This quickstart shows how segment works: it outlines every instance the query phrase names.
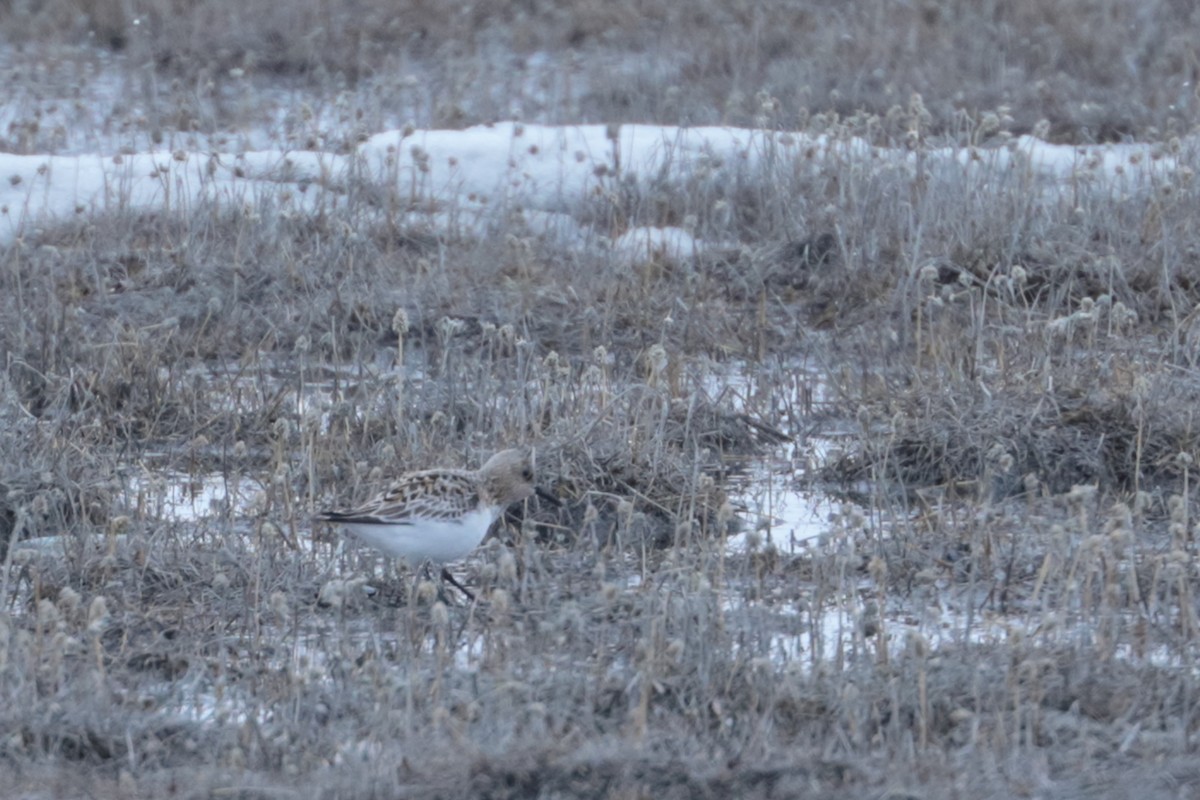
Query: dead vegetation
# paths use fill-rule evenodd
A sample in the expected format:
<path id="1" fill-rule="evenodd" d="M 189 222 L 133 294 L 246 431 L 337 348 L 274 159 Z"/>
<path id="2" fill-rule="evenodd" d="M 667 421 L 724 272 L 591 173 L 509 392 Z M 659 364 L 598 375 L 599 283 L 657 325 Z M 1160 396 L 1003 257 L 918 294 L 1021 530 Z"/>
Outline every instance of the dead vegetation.
<path id="1" fill-rule="evenodd" d="M 978 181 L 952 165 L 920 171 L 847 161 L 813 165 L 781 153 L 761 172 L 730 166 L 717 179 L 641 188 L 615 174 L 576 214 L 600 231 L 673 224 L 730 247 L 684 260 L 657 251 L 630 261 L 534 235 L 517 208 L 497 214 L 487 236 L 441 232 L 392 211 L 412 205 L 363 180 L 309 215 L 286 212 L 266 198 L 164 214 L 113 213 L 25 232 L 0 254 L 0 787 L 4 796 L 741 796 L 1177 796 L 1195 780 L 1196 536 L 1197 192 L 1186 169 L 1117 191 L 1089 178 L 1058 194 L 1016 169 Z M 1163 138 L 1162 154 L 1191 157 L 1170 133 L 1190 123 L 1191 102 L 1167 103 L 1195 13 L 1179 4 L 1113 6 L 1107 16 L 1029 2 L 992 9 L 896 5 L 806 11 L 654 8 L 492 7 L 457 16 L 401 5 L 402 32 L 372 3 L 332 17 L 302 4 L 293 19 L 250 5 L 198 19 L 171 5 L 49 3 L 0 9 L 6 32 L 69 51 L 93 29 L 103 45 L 178 81 L 140 84 L 149 117 L 129 124 L 130 147 L 213 131 L 266 105 L 244 76 L 350 86 L 335 115 L 319 102 L 280 123 L 279 144 L 349 149 L 361 133 L 392 125 L 388 104 L 417 121 L 459 125 L 496 115 L 480 91 L 492 48 L 529 52 L 636 53 L 652 19 L 659 51 L 677 53 L 654 79 L 596 67 L 584 94 L 555 108 L 560 117 L 741 122 L 888 141 L 998 142 L 1038 124 L 1060 139 Z M 515 507 L 461 572 L 483 600 L 477 605 L 407 604 L 409 579 L 310 522 L 310 511 L 369 494 L 396 471 L 432 464 L 466 465 L 509 443 L 534 446 L 539 478 L 565 505 Z M 783 523 L 745 508 L 772 488 L 753 467 L 787 471 L 811 456 L 803 480 L 849 498 L 801 545 Z M 92 110 L 32 106 L 5 134 L 14 150 L 69 146 L 55 119 L 85 128 Z M 683 40 L 732 20 L 758 30 L 758 38 L 722 37 L 702 61 Z M 1012 72 L 995 69 L 993 45 L 1021 34 L 1031 41 Z M 968 84 L 963 103 L 945 86 L 909 96 L 917 72 Z M 49 79 L 71 81 L 73 50 Z M 156 33 L 131 39 L 131 15 Z"/>
<path id="2" fill-rule="evenodd" d="M 517 225 L 508 238 L 424 237 L 351 205 L 304 222 L 264 206 L 50 229 L 10 246 L 1 265 L 4 371 L 5 607 L 0 638 L 1 754 L 15 792 L 68 765 L 107 790 L 170 791 L 171 775 L 188 774 L 186 794 L 291 789 L 308 794 L 367 796 L 373 792 L 602 795 L 638 791 L 861 794 L 901 782 L 952 795 L 973 752 L 1010 766 L 971 782 L 981 791 L 1023 791 L 1031 776 L 1011 764 L 1043 758 L 1036 782 L 1065 787 L 1077 760 L 1186 761 L 1196 721 L 1179 667 L 1194 658 L 1191 381 L 1193 283 L 1188 282 L 1194 190 L 1182 186 L 1153 219 L 1176 243 L 1152 266 L 1141 237 L 1121 233 L 1145 197 L 1081 197 L 1088 211 L 1010 199 L 1020 183 L 966 186 L 945 172 L 914 192 L 908 173 L 878 175 L 833 165 L 772 188 L 826 200 L 829 234 L 795 234 L 813 228 L 765 192 L 753 227 L 721 234 L 766 241 L 705 259 L 628 262 L 559 250 Z M 432 463 L 467 464 L 509 442 L 534 445 L 540 478 L 566 505 L 514 509 L 463 575 L 484 600 L 477 606 L 407 605 L 407 581 L 309 524 L 309 511 L 368 494 L 395 471 Z M 803 446 L 805 434 L 838 430 L 841 454 L 825 461 L 824 483 L 849 488 L 860 503 L 832 516 L 821 536 L 800 547 L 740 511 L 746 457 Z M 174 484 L 206 505 L 198 518 L 179 518 L 162 503 Z M 631 221 L 649 206 L 631 193 L 614 212 Z M 797 376 L 801 361 L 825 377 L 816 387 Z M 725 535 L 745 530 L 745 550 L 727 551 Z"/>
<path id="3" fill-rule="evenodd" d="M 1182 2 L 1113 2 L 1100 14 L 1088 0 L 1053 3 L 1032 0 L 984 6 L 969 2 L 909 3 L 762 3 L 749 6 L 640 0 L 596 4 L 583 2 L 494 2 L 449 13 L 428 0 L 365 0 L 335 5 L 308 0 L 292 3 L 286 16 L 267 0 L 195 4 L 166 0 L 48 0 L 0 7 L 0 27 L 9 43 L 28 52 L 53 47 L 61 71 L 9 67 L 16 97 L 39 111 L 6 132 L 7 145 L 41 151 L 87 133 L 70 129 L 83 120 L 161 143 L 269 121 L 299 146 L 345 151 L 359 135 L 412 122 L 421 127 L 463 127 L 513 115 L 553 123 L 589 120 L 807 128 L 833 119 L 852 120 L 867 135 L 891 142 L 932 134 L 970 145 L 1039 128 L 1054 141 L 1088 142 L 1181 136 L 1196 123 L 1197 62 L 1192 32 L 1197 26 L 1197 8 Z M 37 101 L 47 78 L 68 87 L 87 80 L 97 47 L 128 67 L 123 89 L 99 111 Z M 279 85 L 310 91 L 306 114 L 279 108 L 261 98 Z M 926 96 L 928 105 L 915 128 L 905 112 L 914 91 Z"/>

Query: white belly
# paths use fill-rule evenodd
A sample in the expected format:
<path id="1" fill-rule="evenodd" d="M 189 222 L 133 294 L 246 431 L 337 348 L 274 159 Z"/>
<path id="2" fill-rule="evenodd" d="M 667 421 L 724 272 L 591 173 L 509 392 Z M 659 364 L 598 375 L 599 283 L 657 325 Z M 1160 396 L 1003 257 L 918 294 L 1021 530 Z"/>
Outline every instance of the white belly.
<path id="1" fill-rule="evenodd" d="M 489 509 L 481 509 L 465 515 L 460 521 L 422 520 L 405 525 L 376 524 L 345 522 L 344 527 L 365 543 L 392 557 L 405 560 L 412 566 L 418 566 L 426 561 L 442 564 L 463 558 L 480 544 L 497 515 Z"/>

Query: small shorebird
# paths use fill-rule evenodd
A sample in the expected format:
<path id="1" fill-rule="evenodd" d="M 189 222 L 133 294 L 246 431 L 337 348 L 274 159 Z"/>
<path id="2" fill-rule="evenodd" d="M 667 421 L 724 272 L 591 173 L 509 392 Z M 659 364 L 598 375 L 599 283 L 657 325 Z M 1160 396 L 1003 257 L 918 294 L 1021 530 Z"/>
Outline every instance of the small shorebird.
<path id="1" fill-rule="evenodd" d="M 442 567 L 441 577 L 460 590 L 473 601 L 475 596 L 454 578 L 445 565 L 468 554 L 480 544 L 493 523 L 509 505 L 536 494 L 556 506 L 558 500 L 535 486 L 533 472 L 525 451 L 510 449 L 495 453 L 479 470 L 437 469 L 409 472 L 402 475 L 385 491 L 363 504 L 349 509 L 321 512 L 314 519 L 340 524 L 363 541 L 390 556 L 404 560 L 412 567 L 436 564 Z"/>

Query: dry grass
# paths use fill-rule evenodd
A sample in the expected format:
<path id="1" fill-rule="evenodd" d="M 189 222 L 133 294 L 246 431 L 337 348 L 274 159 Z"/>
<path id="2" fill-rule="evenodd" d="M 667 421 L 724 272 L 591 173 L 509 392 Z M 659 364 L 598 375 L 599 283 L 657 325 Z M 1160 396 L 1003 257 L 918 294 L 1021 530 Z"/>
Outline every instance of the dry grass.
<path id="1" fill-rule="evenodd" d="M 902 142 L 913 133 L 974 144 L 1006 132 L 1031 132 L 1044 120 L 1046 134 L 1056 141 L 1087 142 L 1183 135 L 1197 123 L 1197 9 L 1184 2 L 1116 0 L 1099 10 L 1091 0 L 1050 3 L 1040 0 L 981 5 L 973 2 L 859 3 L 678 4 L 656 0 L 597 4 L 496 2 L 448 11 L 431 2 L 290 3 L 287 15 L 265 0 L 188 3 L 165 0 L 49 0 L 0 8 L 0 29 L 21 54 L 8 65 L 13 105 L 26 111 L 6 133 L 7 147 L 35 153 L 79 143 L 89 128 L 128 138 L 131 147 L 229 138 L 228 132 L 260 127 L 298 147 L 349 148 L 359 135 L 412 121 L 419 126 L 456 127 L 518 116 L 530 121 L 762 125 L 796 129 L 840 117 L 878 141 Z M 91 49 L 98 46 L 116 58 L 118 86 L 103 85 L 83 110 L 69 99 L 91 94 L 96 66 L 113 62 Z M 927 98 L 923 117 L 914 121 L 904 114 L 914 91 Z"/>
<path id="2" fill-rule="evenodd" d="M 6 796 L 476 797 L 1017 795 L 1173 797 L 1196 785 L 1195 425 L 1198 191 L 1185 176 L 1125 194 L 1083 184 L 1057 198 L 1016 170 L 979 181 L 950 166 L 916 173 L 850 161 L 812 165 L 780 155 L 760 171 L 728 167 L 718 179 L 637 189 L 616 179 L 578 218 L 602 231 L 673 223 L 734 248 L 683 261 L 652 254 L 634 264 L 535 237 L 516 215 L 497 214 L 488 238 L 441 233 L 394 216 L 405 200 L 353 185 L 322 213 L 301 217 L 262 199 L 163 215 L 118 213 L 32 232 L 0 253 L 0 788 Z M 196 76 L 303 77 L 316 98 L 343 79 L 354 93 L 404 71 L 428 70 L 449 113 L 409 98 L 404 114 L 441 123 L 488 118 L 495 98 L 456 71 L 506 54 L 576 50 L 586 64 L 624 63 L 643 83 L 603 72 L 547 116 L 754 121 L 897 140 L 912 129 L 971 142 L 1005 137 L 1045 116 L 1065 139 L 1092 139 L 1190 124 L 1190 101 L 1164 98 L 1188 60 L 1189 7 L 1112 3 L 1106 15 L 1024 1 L 983 12 L 951 4 L 736 10 L 644 4 L 593 9 L 492 6 L 459 16 L 403 5 L 404 30 L 389 27 L 378 4 L 335 15 L 301 4 L 289 18 L 257 7 L 50 3 L 0 11 L 6 33 L 62 55 L 62 70 L 83 69 L 87 30 L 175 86 L 143 86 L 151 119 L 122 118 L 133 142 L 172 135 L 166 105 L 218 129 L 256 105 L 194 90 Z M 408 581 L 309 523 L 310 510 L 365 495 L 405 466 L 471 463 L 509 443 L 535 446 L 540 479 L 565 505 L 516 507 L 461 573 L 483 599 L 478 605 L 406 604 Z M 856 498 L 800 548 L 741 511 L 748 465 L 798 460 L 812 432 L 838 450 L 809 481 Z M 382 89 L 326 118 L 284 124 L 280 140 L 350 146 L 395 97 Z M 225 488 L 200 518 L 181 518 L 160 504 L 171 486 Z M 65 140 L 49 125 L 8 131 L 20 150 Z M 702 60 L 696 32 L 738 23 L 756 35 L 719 38 Z M 874 108 L 878 116 L 800 118 L 813 97 L 818 108 Z M 984 124 L 974 112 L 1003 103 L 1015 120 Z M 650 30 L 666 55 L 633 62 Z M 156 37 L 126 36 L 134 14 Z M 1024 55 L 999 63 L 1011 40 Z"/>
<path id="3" fill-rule="evenodd" d="M 1189 228 L 1196 204 L 1190 186 L 1154 206 L 1154 221 L 1175 238 L 1152 262 L 1140 237 L 1121 234 L 1146 199 L 1082 195 L 1082 212 L 1030 200 L 1020 184 L 965 185 L 947 171 L 914 193 L 908 176 L 835 164 L 782 181 L 738 175 L 746 215 L 702 221 L 716 237 L 758 239 L 758 246 L 689 263 L 603 261 L 529 238 L 517 223 L 503 239 L 429 238 L 355 204 L 306 221 L 263 206 L 62 226 L 9 248 L 2 266 L 6 400 L 5 536 L 70 533 L 46 554 L 9 547 L 3 668 L 5 760 L 19 767 L 13 789 L 70 763 L 89 781 L 163 792 L 170 775 L 187 774 L 190 793 L 292 786 L 332 796 L 403 790 L 433 796 L 446 787 L 585 795 L 686 785 L 707 791 L 860 793 L 864 788 L 920 783 L 946 793 L 971 751 L 1008 766 L 979 781 L 980 789 L 1022 791 L 1030 775 L 1010 765 L 1045 758 L 1041 780 L 1062 786 L 1061 764 L 1107 751 L 1140 763 L 1190 754 L 1192 640 L 1190 346 Z M 517 509 L 467 575 L 487 600 L 477 608 L 403 605 L 406 589 L 360 550 L 335 559 L 332 542 L 307 522 L 307 510 L 367 493 L 403 465 L 470 462 L 508 442 L 537 445 L 539 472 L 567 507 Z M 727 553 L 731 459 L 778 444 L 772 428 L 802 430 L 829 420 L 855 421 L 839 477 L 864 482 L 863 511 L 841 515 L 814 546 L 794 552 L 783 542 Z M 155 479 L 130 481 L 132 470 L 183 482 L 220 478 L 236 491 L 201 522 L 179 522 L 154 505 Z M 701 205 L 686 185 L 669 205 L 630 195 L 608 211 L 644 223 Z M 816 417 L 791 375 L 799 356 L 822 366 L 833 401 Z M 824 202 L 829 233 L 800 238 L 787 230 L 796 192 Z"/>

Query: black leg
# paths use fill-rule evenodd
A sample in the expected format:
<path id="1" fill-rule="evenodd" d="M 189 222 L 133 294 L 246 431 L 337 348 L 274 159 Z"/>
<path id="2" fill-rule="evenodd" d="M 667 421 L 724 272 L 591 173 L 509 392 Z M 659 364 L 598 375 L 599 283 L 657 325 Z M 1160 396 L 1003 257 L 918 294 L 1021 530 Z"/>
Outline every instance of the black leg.
<path id="1" fill-rule="evenodd" d="M 411 586 L 410 603 L 415 605 L 418 595 L 418 589 L 421 582 L 427 580 L 436 586 L 436 598 L 448 606 L 452 604 L 446 592 L 444 582 L 434 576 L 431 562 L 426 561 L 421 564 L 420 568 L 414 571 L 414 579 Z"/>
<path id="2" fill-rule="evenodd" d="M 475 595 L 467 589 L 460 583 L 454 577 L 447 568 L 443 567 L 441 575 L 442 579 L 461 591 L 471 602 L 475 602 Z"/>

